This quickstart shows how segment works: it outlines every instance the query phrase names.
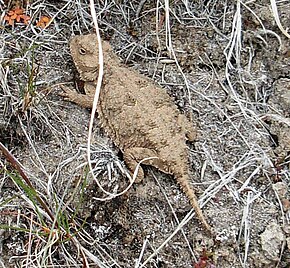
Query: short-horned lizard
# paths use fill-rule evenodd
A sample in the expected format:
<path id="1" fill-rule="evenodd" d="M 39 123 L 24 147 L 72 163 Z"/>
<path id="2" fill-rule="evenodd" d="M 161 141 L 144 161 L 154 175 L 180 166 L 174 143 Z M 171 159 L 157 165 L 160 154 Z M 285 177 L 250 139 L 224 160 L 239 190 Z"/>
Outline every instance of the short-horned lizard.
<path id="1" fill-rule="evenodd" d="M 195 194 L 189 183 L 188 149 L 185 140 L 194 141 L 196 133 L 192 125 L 178 109 L 166 91 L 135 71 L 123 65 L 113 51 L 109 43 L 104 41 L 102 42 L 104 61 L 104 75 L 97 110 L 101 125 L 106 132 L 123 153 L 125 162 L 131 172 L 135 170 L 138 163 L 145 158 L 156 157 L 158 158 L 147 160 L 144 164 L 153 166 L 165 173 L 174 175 L 196 212 L 199 219 L 207 230 L 211 230 L 201 211 Z M 85 82 L 84 86 L 86 94 L 80 94 L 67 88 L 60 94 L 69 100 L 83 107 L 92 108 L 99 66 L 97 36 L 93 34 L 88 35 L 76 36 L 71 39 L 70 46 L 71 54 L 81 79 Z M 137 177 L 140 182 L 145 174 L 140 167 Z"/>

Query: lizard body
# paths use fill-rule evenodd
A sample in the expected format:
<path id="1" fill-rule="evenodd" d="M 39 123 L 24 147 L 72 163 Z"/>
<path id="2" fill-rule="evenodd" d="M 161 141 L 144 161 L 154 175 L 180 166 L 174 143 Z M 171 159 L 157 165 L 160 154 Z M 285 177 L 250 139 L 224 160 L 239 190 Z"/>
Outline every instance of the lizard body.
<path id="1" fill-rule="evenodd" d="M 211 230 L 201 211 L 195 194 L 189 183 L 188 149 L 185 140 L 194 141 L 196 136 L 196 132 L 189 120 L 180 112 L 166 91 L 135 71 L 123 65 L 113 51 L 109 43 L 104 41 L 102 43 L 104 59 L 104 75 L 97 110 L 101 125 L 106 132 L 123 153 L 125 162 L 131 172 L 134 172 L 137 165 L 143 158 L 158 157 L 144 162 L 144 164 L 153 166 L 165 173 L 174 175 L 181 188 L 187 196 L 199 219 L 207 230 Z M 73 37 L 70 43 L 70 48 L 73 59 L 81 79 L 85 82 L 84 86 L 86 94 L 81 94 L 66 88 L 61 95 L 81 106 L 88 108 L 92 107 L 98 72 L 98 48 L 96 34 L 85 35 Z M 144 176 L 142 168 L 140 168 L 136 180 L 141 181 Z"/>

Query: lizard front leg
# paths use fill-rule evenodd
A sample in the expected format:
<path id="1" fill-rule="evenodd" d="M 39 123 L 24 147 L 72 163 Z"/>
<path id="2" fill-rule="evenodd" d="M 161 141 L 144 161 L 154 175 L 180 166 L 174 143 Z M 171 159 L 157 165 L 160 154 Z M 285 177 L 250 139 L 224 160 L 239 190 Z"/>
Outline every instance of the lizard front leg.
<path id="1" fill-rule="evenodd" d="M 92 108 L 93 105 L 94 95 L 93 91 L 91 87 L 93 87 L 93 85 L 86 85 L 85 83 L 85 88 L 86 94 L 81 94 L 73 90 L 72 90 L 68 87 L 63 85 L 61 86 L 62 90 L 63 91 L 58 94 L 66 99 L 64 100 L 67 100 L 73 102 L 82 107 L 87 108 Z M 89 88 L 90 90 L 87 89 Z"/>

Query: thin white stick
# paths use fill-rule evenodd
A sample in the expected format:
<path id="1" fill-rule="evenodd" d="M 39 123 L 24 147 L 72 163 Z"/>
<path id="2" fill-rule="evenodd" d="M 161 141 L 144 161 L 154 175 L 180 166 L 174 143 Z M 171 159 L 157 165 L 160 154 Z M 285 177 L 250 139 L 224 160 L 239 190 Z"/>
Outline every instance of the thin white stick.
<path id="1" fill-rule="evenodd" d="M 98 76 L 96 89 L 95 92 L 92 110 L 89 124 L 89 128 L 87 144 L 87 156 L 89 168 L 92 175 L 94 177 L 93 172 L 92 163 L 90 158 L 91 152 L 91 147 L 92 133 L 94 122 L 95 114 L 97 109 L 97 105 L 100 93 L 102 82 L 104 66 L 103 65 L 103 53 L 101 40 L 98 25 L 97 19 L 97 15 L 94 6 L 94 1 L 90 0 L 90 9 L 97 37 L 98 43 L 99 59 L 98 57 L 99 65 Z M 97 184 L 100 189 L 107 194 L 110 195 L 110 193 L 104 190 L 97 179 L 94 178 Z"/>
<path id="2" fill-rule="evenodd" d="M 287 31 L 287 29 L 285 30 L 282 25 L 280 21 L 277 7 L 276 2 L 275 0 L 270 0 L 271 4 L 271 6 L 273 14 L 274 17 L 278 27 L 284 35 L 288 38 L 290 38 L 290 36 Z"/>

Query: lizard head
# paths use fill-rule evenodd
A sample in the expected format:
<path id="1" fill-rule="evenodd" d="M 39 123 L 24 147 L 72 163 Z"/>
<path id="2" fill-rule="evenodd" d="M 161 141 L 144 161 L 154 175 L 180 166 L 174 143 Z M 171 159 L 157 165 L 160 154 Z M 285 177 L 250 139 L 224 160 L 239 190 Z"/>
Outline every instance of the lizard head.
<path id="1" fill-rule="evenodd" d="M 87 35 L 75 36 L 71 39 L 70 44 L 70 49 L 73 60 L 82 80 L 85 81 L 93 81 L 97 79 L 99 65 L 98 60 L 98 47 L 97 36 L 94 34 L 89 34 Z"/>

